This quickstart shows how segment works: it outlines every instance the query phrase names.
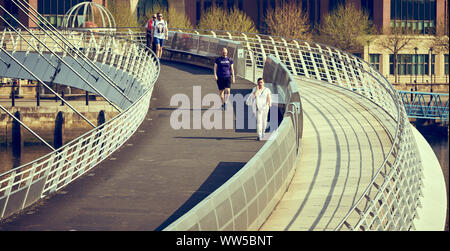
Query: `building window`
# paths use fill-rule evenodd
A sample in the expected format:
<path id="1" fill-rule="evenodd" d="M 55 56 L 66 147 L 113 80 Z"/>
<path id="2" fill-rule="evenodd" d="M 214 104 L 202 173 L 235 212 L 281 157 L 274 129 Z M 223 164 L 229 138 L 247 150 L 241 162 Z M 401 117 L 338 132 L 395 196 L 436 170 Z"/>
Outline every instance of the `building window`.
<path id="1" fill-rule="evenodd" d="M 4 1 L 4 8 L 8 11 L 10 15 L 6 14 L 6 12 L 3 13 L 3 16 L 7 23 L 13 27 L 22 27 L 15 21 L 18 20 L 18 8 L 16 4 L 12 3 L 12 1 Z M 7 26 L 8 26 L 6 23 L 4 24 Z"/>
<path id="2" fill-rule="evenodd" d="M 397 71 L 398 75 L 429 75 L 430 69 L 430 63 L 428 54 L 398 54 L 397 57 Z M 390 74 L 394 76 L 394 56 L 392 53 L 389 58 L 390 66 Z M 431 74 L 435 74 L 435 55 L 432 55 L 431 60 Z"/>
<path id="3" fill-rule="evenodd" d="M 370 54 L 369 57 L 369 62 L 378 72 L 380 69 L 380 54 Z"/>
<path id="4" fill-rule="evenodd" d="M 367 12 L 369 16 L 369 20 L 373 20 L 374 3 L 374 0 L 361 0 L 361 9 Z"/>
<path id="5" fill-rule="evenodd" d="M 444 67 L 445 75 L 449 75 L 449 54 L 445 54 L 444 57 Z"/>
<path id="6" fill-rule="evenodd" d="M 42 0 L 38 0 L 37 2 L 38 12 L 43 15 L 46 19 L 48 21 L 53 25 L 57 27 L 59 27 L 62 25 L 63 17 L 70 9 L 71 8 L 77 4 L 82 2 L 85 0 L 66 0 L 62 1 Z"/>
<path id="7" fill-rule="evenodd" d="M 419 33 L 424 34 L 435 34 L 436 16 L 436 0 L 391 0 L 391 27 L 398 27 L 407 28 Z"/>
<path id="8" fill-rule="evenodd" d="M 338 6 L 347 4 L 345 0 L 335 0 L 333 1 L 329 1 L 329 12 L 331 12 L 338 8 Z"/>

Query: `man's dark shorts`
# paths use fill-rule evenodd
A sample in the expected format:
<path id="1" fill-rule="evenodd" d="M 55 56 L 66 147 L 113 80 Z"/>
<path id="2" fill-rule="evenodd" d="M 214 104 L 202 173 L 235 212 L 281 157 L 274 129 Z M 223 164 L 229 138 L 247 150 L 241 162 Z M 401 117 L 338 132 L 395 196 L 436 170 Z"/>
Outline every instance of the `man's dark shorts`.
<path id="1" fill-rule="evenodd" d="M 224 90 L 226 88 L 230 88 L 231 86 L 231 76 L 229 77 L 218 77 L 217 83 L 219 91 L 220 90 Z"/>

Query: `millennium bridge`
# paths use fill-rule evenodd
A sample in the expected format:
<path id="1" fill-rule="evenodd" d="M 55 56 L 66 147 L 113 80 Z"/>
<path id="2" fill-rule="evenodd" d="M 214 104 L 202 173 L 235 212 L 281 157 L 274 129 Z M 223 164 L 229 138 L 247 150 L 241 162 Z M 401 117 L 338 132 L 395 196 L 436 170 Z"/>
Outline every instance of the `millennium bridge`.
<path id="1" fill-rule="evenodd" d="M 161 61 L 146 47 L 142 31 L 55 29 L 35 11 L 31 11 L 33 18 L 40 20 L 38 29 L 6 27 L 1 36 L 0 75 L 4 77 L 35 80 L 70 106 L 60 95 L 52 90 L 46 83 L 62 84 L 88 91 L 100 96 L 121 113 L 102 124 L 90 121 L 80 112 L 71 107 L 93 129 L 57 149 L 42 139 L 50 152 L 42 157 L 0 175 L 0 230 L 348 230 L 442 230 L 444 226 L 447 196 L 440 166 L 429 145 L 409 121 L 407 110 L 418 102 L 405 103 L 411 96 L 400 93 L 374 68 L 359 58 L 329 46 L 316 43 L 264 35 L 221 31 L 171 30 Z M 235 67 L 238 77 L 232 88 L 233 97 L 246 97 L 257 77 L 264 77 L 267 86 L 278 97 L 270 112 L 270 132 L 267 140 L 257 141 L 249 109 L 236 99 L 230 109 L 222 112 L 217 104 L 216 86 L 210 68 L 224 46 L 235 61 Z M 428 103 L 443 107 L 427 113 L 448 121 L 448 100 L 446 104 Z M 42 138 L 6 108 L 0 108 L 36 137 Z M 190 118 L 187 123 L 174 128 L 180 118 Z M 208 123 L 212 117 L 221 125 Z"/>

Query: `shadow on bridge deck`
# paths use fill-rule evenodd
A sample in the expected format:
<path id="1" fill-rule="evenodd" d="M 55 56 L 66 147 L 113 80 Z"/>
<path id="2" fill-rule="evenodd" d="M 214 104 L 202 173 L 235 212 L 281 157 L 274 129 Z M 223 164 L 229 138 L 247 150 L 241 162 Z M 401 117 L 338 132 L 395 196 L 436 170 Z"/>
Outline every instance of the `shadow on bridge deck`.
<path id="1" fill-rule="evenodd" d="M 0 225 L 0 230 L 160 230 L 182 215 L 208 195 L 244 166 L 247 161 L 257 152 L 264 143 L 256 141 L 256 130 L 216 129 L 212 130 L 200 129 L 184 129 L 176 130 L 171 127 L 170 121 L 171 113 L 179 107 L 169 105 L 171 98 L 176 94 L 186 94 L 193 101 L 193 86 L 201 86 L 201 95 L 218 92 L 211 70 L 182 64 L 163 62 L 161 68 L 161 74 L 154 89 L 149 111 L 144 121 L 135 134 L 120 148 L 101 164 L 67 187 L 15 216 L 8 219 Z M 234 93 L 248 94 L 253 85 L 245 80 L 237 79 L 237 83 L 232 86 Z M 210 106 L 199 109 L 203 114 Z M 194 112 L 195 108 L 188 111 Z"/>

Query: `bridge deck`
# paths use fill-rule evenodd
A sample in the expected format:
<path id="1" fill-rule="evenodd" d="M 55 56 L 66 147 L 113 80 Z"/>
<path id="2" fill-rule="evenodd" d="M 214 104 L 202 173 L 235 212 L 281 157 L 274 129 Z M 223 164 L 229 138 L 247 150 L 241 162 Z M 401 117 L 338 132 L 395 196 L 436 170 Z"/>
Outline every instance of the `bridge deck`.
<path id="1" fill-rule="evenodd" d="M 154 89 L 149 111 L 146 118 L 135 134 L 116 152 L 94 169 L 61 191 L 12 219 L 0 225 L 1 230 L 159 230 L 184 213 L 214 190 L 235 173 L 257 152 L 264 142 L 256 142 L 256 133 L 248 130 L 235 131 L 234 129 L 212 130 L 176 130 L 171 127 L 170 116 L 177 107 L 169 105 L 173 94 L 187 94 L 192 107 L 193 86 L 201 86 L 202 96 L 211 93 L 217 93 L 217 88 L 211 70 L 175 63 L 162 63 L 161 74 Z M 237 79 L 237 83 L 232 86 L 234 92 L 247 93 L 253 86 L 247 80 Z M 202 107 L 203 113 L 209 106 Z"/>
<path id="2" fill-rule="evenodd" d="M 255 132 L 228 130 L 174 130 L 170 125 L 170 117 L 176 107 L 170 105 L 170 100 L 174 94 L 185 93 L 192 102 L 192 86 L 201 86 L 202 95 L 218 92 L 210 70 L 174 63 L 163 63 L 159 80 L 154 90 L 149 113 L 140 128 L 124 146 L 93 170 L 61 191 L 21 214 L 0 225 L 1 230 L 160 230 L 197 203 L 235 173 L 257 152 L 264 142 L 256 142 Z M 337 88 L 326 87 L 319 84 L 299 83 L 304 113 L 304 126 L 301 161 L 292 182 L 283 198 L 261 229 L 266 230 L 332 230 L 358 199 L 380 165 L 391 144 L 386 129 L 374 115 L 387 123 L 391 132 L 394 126 L 392 119 L 382 113 L 377 106 L 350 92 Z M 248 81 L 240 80 L 233 87 L 234 91 L 246 94 L 252 86 Z"/>
<path id="3" fill-rule="evenodd" d="M 391 140 L 382 124 L 375 118 L 374 114 L 388 124 L 390 132 L 394 130 L 393 120 L 385 114 L 381 112 L 379 107 L 366 101 L 362 97 L 340 88 L 297 81 L 302 98 L 304 125 L 301 159 L 291 184 L 282 199 L 263 226 L 261 230 L 333 230 L 361 195 L 388 152 L 391 145 Z"/>

